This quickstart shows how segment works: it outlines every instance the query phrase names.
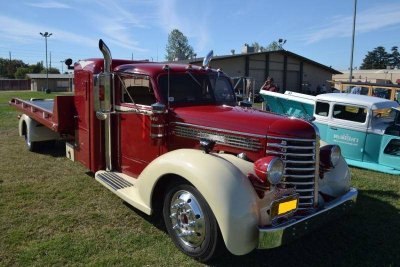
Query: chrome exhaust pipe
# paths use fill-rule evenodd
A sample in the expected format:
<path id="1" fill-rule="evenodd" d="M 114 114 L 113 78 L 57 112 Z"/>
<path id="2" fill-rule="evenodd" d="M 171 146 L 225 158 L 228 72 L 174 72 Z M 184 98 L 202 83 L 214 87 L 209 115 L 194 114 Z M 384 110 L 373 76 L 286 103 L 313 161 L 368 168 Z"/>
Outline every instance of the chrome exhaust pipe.
<path id="1" fill-rule="evenodd" d="M 110 49 L 107 46 L 101 38 L 99 41 L 99 48 L 102 53 L 103 53 L 104 61 L 104 68 L 103 72 L 106 73 L 110 73 L 111 71 L 111 66 L 112 58 Z"/>
<path id="2" fill-rule="evenodd" d="M 103 53 L 104 61 L 104 67 L 103 71 L 104 79 L 104 109 L 107 114 L 105 121 L 105 153 L 106 171 L 113 171 L 112 162 L 112 144 L 111 121 L 111 114 L 114 107 L 112 104 L 111 98 L 114 98 L 114 93 L 112 92 L 113 88 L 111 68 L 112 58 L 110 50 L 107 46 L 101 38 L 99 41 L 99 50 Z"/>

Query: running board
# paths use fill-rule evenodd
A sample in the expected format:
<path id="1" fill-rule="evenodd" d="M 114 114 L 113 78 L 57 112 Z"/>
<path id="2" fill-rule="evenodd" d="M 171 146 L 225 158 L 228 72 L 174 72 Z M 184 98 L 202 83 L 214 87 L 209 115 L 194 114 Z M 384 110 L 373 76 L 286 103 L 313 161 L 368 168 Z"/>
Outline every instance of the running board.
<path id="1" fill-rule="evenodd" d="M 96 172 L 95 177 L 96 180 L 105 187 L 129 204 L 147 214 L 151 215 L 151 208 L 143 202 L 139 195 L 138 189 L 135 185 L 136 183 L 136 179 L 125 174 L 117 172 L 105 171 L 101 170 L 101 171 Z"/>

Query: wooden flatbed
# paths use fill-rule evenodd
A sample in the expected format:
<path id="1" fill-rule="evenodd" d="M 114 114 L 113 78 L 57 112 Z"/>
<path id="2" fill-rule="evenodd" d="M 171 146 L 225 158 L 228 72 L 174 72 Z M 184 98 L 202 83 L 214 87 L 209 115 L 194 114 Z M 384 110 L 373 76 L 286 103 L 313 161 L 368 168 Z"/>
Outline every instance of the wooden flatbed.
<path id="1" fill-rule="evenodd" d="M 11 99 L 9 104 L 15 107 L 22 112 L 28 116 L 41 124 L 42 124 L 53 131 L 63 134 L 73 134 L 74 130 L 74 115 L 75 113 L 73 107 L 74 96 L 56 96 L 54 100 L 52 99 L 38 99 L 24 100 L 16 98 Z"/>

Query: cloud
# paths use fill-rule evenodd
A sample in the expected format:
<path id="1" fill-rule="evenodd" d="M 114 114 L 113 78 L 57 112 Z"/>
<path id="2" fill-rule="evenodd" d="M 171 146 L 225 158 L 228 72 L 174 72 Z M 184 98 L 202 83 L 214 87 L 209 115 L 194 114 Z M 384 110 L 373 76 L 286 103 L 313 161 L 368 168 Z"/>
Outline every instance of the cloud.
<path id="1" fill-rule="evenodd" d="M 54 8 L 63 9 L 67 9 L 71 8 L 70 6 L 64 3 L 61 3 L 53 1 L 46 1 L 48 2 L 43 2 L 27 3 L 27 5 L 39 8 L 44 8 L 49 9 Z"/>
<path id="2" fill-rule="evenodd" d="M 134 37 L 135 29 L 149 28 L 147 21 L 150 17 L 146 14 L 137 14 L 132 11 L 133 7 L 132 5 L 123 5 L 117 1 L 112 2 L 110 1 L 103 0 L 95 2 L 102 10 L 97 9 L 94 11 L 85 11 L 85 15 L 97 26 L 96 31 L 98 31 L 102 34 L 104 39 L 111 43 L 120 47 L 128 49 L 130 51 L 143 52 L 147 52 L 147 49 L 141 48 L 139 42 Z M 107 15 L 106 19 L 102 16 L 98 15 L 103 12 Z M 141 3 L 141 5 L 145 4 L 149 5 L 150 1 L 146 3 Z"/>
<path id="3" fill-rule="evenodd" d="M 390 5 L 381 5 L 377 7 L 358 12 L 356 18 L 356 34 L 376 31 L 386 27 L 398 25 L 400 24 L 400 5 L 396 4 Z M 344 37 L 348 37 L 352 35 L 353 16 L 335 16 L 331 18 L 331 22 L 322 26 L 312 30 L 301 38 L 307 45 L 328 39 Z"/>
<path id="4" fill-rule="evenodd" d="M 0 25 L 12 25 L 12 27 L 0 27 L 0 35 L 4 39 L 11 40 L 21 44 L 27 44 L 32 43 L 32 40 L 39 40 L 39 32 L 43 31 L 43 29 L 54 34 L 50 37 L 53 39 L 62 39 L 63 42 L 75 43 L 81 45 L 92 46 L 93 43 L 97 43 L 97 40 L 84 36 L 62 30 L 55 28 L 50 27 L 46 25 L 35 24 L 30 22 L 26 22 L 5 16 L 0 16 Z"/>

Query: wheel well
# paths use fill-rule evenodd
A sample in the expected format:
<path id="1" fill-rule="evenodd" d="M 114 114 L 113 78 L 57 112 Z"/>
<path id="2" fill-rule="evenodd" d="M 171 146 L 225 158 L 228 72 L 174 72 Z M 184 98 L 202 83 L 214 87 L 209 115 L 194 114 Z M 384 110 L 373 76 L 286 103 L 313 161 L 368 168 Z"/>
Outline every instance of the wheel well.
<path id="1" fill-rule="evenodd" d="M 162 210 L 164 197 L 168 188 L 172 185 L 175 184 L 182 184 L 184 183 L 192 185 L 191 183 L 184 178 L 178 175 L 174 174 L 166 174 L 160 178 L 155 186 L 155 187 L 152 194 L 152 200 L 151 204 L 152 204 L 153 215 L 158 216 L 162 214 Z"/>
<path id="2" fill-rule="evenodd" d="M 27 134 L 27 125 L 25 121 L 25 119 L 22 123 L 22 136 L 23 136 Z"/>

